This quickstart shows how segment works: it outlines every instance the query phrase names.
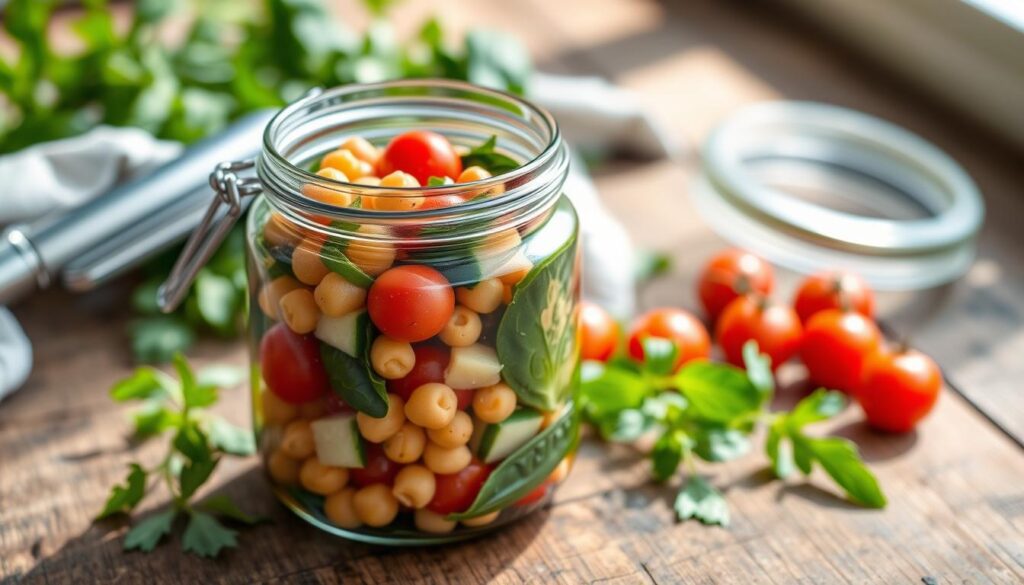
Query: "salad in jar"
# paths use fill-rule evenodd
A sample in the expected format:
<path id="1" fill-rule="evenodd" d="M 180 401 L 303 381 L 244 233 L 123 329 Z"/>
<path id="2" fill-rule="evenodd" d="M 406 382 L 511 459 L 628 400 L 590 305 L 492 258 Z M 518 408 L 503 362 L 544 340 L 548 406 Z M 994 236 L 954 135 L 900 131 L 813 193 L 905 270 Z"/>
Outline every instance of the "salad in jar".
<path id="1" fill-rule="evenodd" d="M 371 140 L 358 135 L 344 136 L 330 151 L 296 165 L 309 173 L 296 191 L 306 207 L 283 204 L 266 195 L 255 202 L 248 223 L 254 406 L 258 442 L 267 474 L 281 499 L 306 519 L 336 534 L 370 542 L 393 543 L 441 542 L 479 534 L 514 520 L 543 504 L 570 470 L 579 427 L 572 401 L 579 367 L 576 320 L 579 280 L 576 215 L 558 180 L 556 195 L 530 201 L 537 179 L 513 172 L 524 164 L 497 148 L 497 136 L 470 144 L 465 136 L 418 128 Z"/>

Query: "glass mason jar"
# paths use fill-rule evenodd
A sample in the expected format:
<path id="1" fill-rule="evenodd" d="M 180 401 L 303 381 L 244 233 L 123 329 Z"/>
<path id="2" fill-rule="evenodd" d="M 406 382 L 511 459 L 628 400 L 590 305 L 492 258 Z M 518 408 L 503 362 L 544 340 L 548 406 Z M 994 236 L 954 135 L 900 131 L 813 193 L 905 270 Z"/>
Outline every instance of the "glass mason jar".
<path id="1" fill-rule="evenodd" d="M 247 227 L 254 427 L 261 458 L 278 497 L 301 517 L 326 531 L 352 539 L 381 544 L 424 544 L 460 540 L 496 529 L 543 505 L 569 470 L 578 435 L 578 420 L 573 405 L 579 365 L 575 310 L 580 287 L 577 215 L 562 191 L 569 159 L 552 116 L 521 98 L 459 82 L 419 80 L 337 88 L 306 97 L 282 110 L 269 124 L 255 165 L 262 193 L 250 208 Z M 415 129 L 443 134 L 463 156 L 494 137 L 498 158 L 482 158 L 506 165 L 492 176 L 424 187 L 383 187 L 376 180 L 314 172 L 325 155 L 359 137 L 368 162 L 395 136 Z M 346 164 L 369 171 L 374 166 L 348 156 Z"/>

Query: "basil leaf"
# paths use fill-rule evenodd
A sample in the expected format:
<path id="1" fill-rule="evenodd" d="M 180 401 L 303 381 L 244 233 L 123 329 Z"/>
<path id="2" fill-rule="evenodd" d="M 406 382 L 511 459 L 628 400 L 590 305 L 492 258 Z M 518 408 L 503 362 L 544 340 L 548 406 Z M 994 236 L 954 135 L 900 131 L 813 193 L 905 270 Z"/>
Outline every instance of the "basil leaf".
<path id="1" fill-rule="evenodd" d="M 679 347 L 673 340 L 652 336 L 642 338 L 643 358 L 643 363 L 646 370 L 655 375 L 664 376 L 671 374 L 675 371 L 676 361 L 679 355 Z"/>
<path id="2" fill-rule="evenodd" d="M 753 385 L 743 371 L 730 365 L 703 361 L 691 361 L 680 370 L 675 379 L 676 385 L 689 402 L 691 408 L 701 417 L 710 421 L 729 423 L 756 412 L 761 407 L 761 394 Z"/>
<path id="3" fill-rule="evenodd" d="M 376 418 L 384 417 L 388 411 L 389 406 L 385 384 L 362 362 L 329 345 L 321 343 L 320 348 L 321 357 L 332 388 L 344 402 L 359 411 Z"/>
<path id="4" fill-rule="evenodd" d="M 335 242 L 329 242 L 323 245 L 321 252 L 321 259 L 325 266 L 332 271 L 337 273 L 353 284 L 362 288 L 368 288 L 373 284 L 374 279 L 368 275 L 346 257 L 342 251 L 343 245 Z"/>
<path id="5" fill-rule="evenodd" d="M 120 402 L 131 400 L 142 400 L 164 395 L 167 393 L 161 373 L 153 368 L 142 367 L 136 369 L 133 375 L 119 381 L 110 389 L 110 395 L 113 400 Z"/>
<path id="6" fill-rule="evenodd" d="M 765 354 L 760 353 L 757 342 L 753 340 L 749 340 L 744 344 L 742 351 L 744 363 L 747 375 L 750 381 L 761 393 L 765 400 L 769 399 L 774 391 L 775 383 L 774 376 L 771 367 L 771 358 Z"/>
<path id="7" fill-rule="evenodd" d="M 682 460 L 685 436 L 680 431 L 667 431 L 655 442 L 651 455 L 653 467 L 653 476 L 656 481 L 665 481 L 673 476 Z"/>
<path id="8" fill-rule="evenodd" d="M 180 353 L 176 353 L 173 359 L 174 366 L 179 376 L 184 403 L 186 408 L 195 408 L 209 406 L 217 401 L 217 390 L 216 386 L 198 383 L 184 356 Z"/>
<path id="9" fill-rule="evenodd" d="M 880 488 L 876 478 L 864 464 L 859 455 L 857 448 L 851 441 L 837 437 L 819 438 L 802 437 L 798 440 L 794 438 L 794 443 L 809 451 L 827 473 L 847 494 L 852 501 L 868 507 L 877 508 L 885 507 L 887 500 Z"/>
<path id="10" fill-rule="evenodd" d="M 512 301 L 507 307 L 498 328 L 496 346 L 500 361 L 505 364 L 501 376 L 515 391 L 520 403 L 542 410 L 552 410 L 567 399 L 572 392 L 572 379 L 577 368 L 574 278 L 573 270 L 576 259 L 576 238 L 534 267 L 517 287 Z"/>
<path id="11" fill-rule="evenodd" d="M 181 318 L 172 316 L 159 316 L 142 319 L 136 322 L 131 326 L 132 348 L 136 360 L 140 362 L 161 363 L 169 361 L 176 352 L 185 351 L 194 343 L 195 335 L 191 328 Z"/>
<path id="12" fill-rule="evenodd" d="M 798 430 L 808 424 L 826 420 L 840 413 L 846 406 L 846 399 L 841 392 L 819 389 L 800 401 L 785 417 L 788 428 L 794 431 Z"/>
<path id="13" fill-rule="evenodd" d="M 173 445 L 176 450 L 193 462 L 201 462 L 210 460 L 212 455 L 206 435 L 199 428 L 194 421 L 186 421 L 186 424 L 179 428 L 178 432 L 173 440 Z"/>
<path id="14" fill-rule="evenodd" d="M 220 515 L 226 518 L 249 525 L 254 525 L 265 520 L 265 518 L 248 514 L 241 510 L 228 496 L 222 495 L 215 495 L 203 501 L 199 507 L 207 512 Z"/>
<path id="15" fill-rule="evenodd" d="M 519 500 L 543 482 L 577 443 L 579 431 L 579 417 L 571 403 L 563 415 L 555 422 L 532 438 L 502 461 L 488 477 L 473 503 L 466 511 L 447 515 L 448 520 L 458 520 L 476 517 L 501 509 Z"/>
<path id="16" fill-rule="evenodd" d="M 164 511 L 156 513 L 136 524 L 132 528 L 125 536 L 123 548 L 127 550 L 140 550 L 148 552 L 153 550 L 162 537 L 170 533 L 174 521 L 179 511 L 173 507 Z"/>
<path id="17" fill-rule="evenodd" d="M 237 531 L 227 528 L 211 515 L 201 512 L 191 511 L 190 519 L 185 531 L 182 536 L 182 548 L 187 552 L 193 552 L 201 556 L 211 558 L 218 556 L 223 548 L 237 546 Z"/>
<path id="18" fill-rule="evenodd" d="M 137 439 L 146 439 L 158 434 L 177 425 L 180 419 L 180 415 L 167 409 L 161 403 L 157 402 L 152 404 L 149 404 L 133 414 L 134 428 L 134 433 Z"/>
<path id="19" fill-rule="evenodd" d="M 638 284 L 642 284 L 669 272 L 672 267 L 672 258 L 667 254 L 661 252 L 641 251 L 636 254 L 634 261 L 634 281 Z"/>
<path id="20" fill-rule="evenodd" d="M 694 434 L 695 441 L 694 452 L 703 459 L 710 462 L 722 462 L 734 460 L 746 454 L 750 448 L 750 443 L 745 434 L 735 429 L 718 427 L 703 429 Z"/>
<path id="21" fill-rule="evenodd" d="M 627 409 L 638 408 L 651 390 L 641 375 L 636 372 L 613 366 L 604 366 L 600 374 L 584 381 L 581 385 L 580 392 L 582 409 L 590 416 L 597 417 Z M 590 364 L 586 364 L 583 369 L 593 371 Z"/>
<path id="22" fill-rule="evenodd" d="M 721 493 L 702 478 L 694 476 L 690 478 L 678 494 L 674 503 L 674 508 L 678 520 L 683 521 L 694 518 L 705 524 L 726 526 L 731 522 L 727 503 Z"/>
<path id="23" fill-rule="evenodd" d="M 497 175 L 508 172 L 521 166 L 513 159 L 505 155 L 496 152 L 496 147 L 497 135 L 492 135 L 489 139 L 479 146 L 473 148 L 465 155 L 461 157 L 462 164 L 463 168 L 468 168 L 472 166 L 478 166 L 483 168 L 493 175 Z"/>
<path id="24" fill-rule="evenodd" d="M 444 186 L 454 184 L 454 181 L 449 177 L 444 177 L 430 176 L 427 182 L 427 186 L 431 187 L 440 186 Z"/>
<path id="25" fill-rule="evenodd" d="M 805 475 L 809 475 L 812 471 L 814 453 L 807 448 L 805 443 L 794 436 L 791 441 L 793 458 L 798 469 Z"/>
<path id="26" fill-rule="evenodd" d="M 255 441 L 252 430 L 234 425 L 223 418 L 214 416 L 209 418 L 207 428 L 210 443 L 213 447 L 231 455 L 244 456 L 255 453 Z"/>
<path id="27" fill-rule="evenodd" d="M 783 419 L 777 419 L 769 428 L 765 446 L 765 450 L 772 464 L 773 471 L 777 477 L 783 479 L 792 474 L 794 465 L 792 452 L 783 448 L 782 441 L 784 437 L 784 425 L 780 424 Z"/>
<path id="28" fill-rule="evenodd" d="M 130 467 L 130 471 L 123 485 L 114 485 L 101 512 L 96 516 L 96 520 L 108 517 L 117 513 L 130 511 L 144 498 L 147 473 L 139 464 L 132 463 Z"/>
<path id="29" fill-rule="evenodd" d="M 636 409 L 627 409 L 618 412 L 614 418 L 608 419 L 598 427 L 604 439 L 615 442 L 631 442 L 636 440 L 644 434 L 654 428 L 653 421 L 641 411 Z"/>

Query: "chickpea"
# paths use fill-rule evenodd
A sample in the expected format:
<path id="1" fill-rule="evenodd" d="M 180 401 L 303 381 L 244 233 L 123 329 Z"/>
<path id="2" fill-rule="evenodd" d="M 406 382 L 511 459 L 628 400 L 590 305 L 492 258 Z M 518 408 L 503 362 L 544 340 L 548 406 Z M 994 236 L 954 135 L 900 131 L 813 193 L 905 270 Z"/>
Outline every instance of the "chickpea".
<path id="1" fill-rule="evenodd" d="M 342 187 L 327 187 L 310 183 L 303 186 L 302 191 L 304 195 L 312 199 L 328 204 L 340 207 L 346 207 L 352 204 L 353 200 L 353 195 L 349 192 L 342 190 Z M 316 175 L 336 182 L 349 183 L 348 175 L 337 169 L 329 167 L 325 167 L 317 171 Z"/>
<path id="2" fill-rule="evenodd" d="M 341 148 L 325 155 L 321 163 L 322 168 L 331 168 L 339 170 L 348 177 L 359 177 L 373 174 L 374 170 L 371 164 L 358 158 L 352 151 L 345 148 Z"/>
<path id="3" fill-rule="evenodd" d="M 571 462 L 570 457 L 564 457 L 559 463 L 553 471 L 548 476 L 547 481 L 553 484 L 558 484 L 564 481 L 567 477 L 571 468 Z"/>
<path id="4" fill-rule="evenodd" d="M 285 294 L 303 286 L 296 280 L 290 276 L 281 276 L 265 284 L 260 291 L 258 298 L 258 304 L 266 316 L 276 320 L 280 318 L 280 300 Z"/>
<path id="5" fill-rule="evenodd" d="M 350 282 L 338 273 L 328 272 L 314 290 L 314 299 L 321 312 L 330 317 L 339 317 L 361 308 L 365 305 L 367 294 L 366 290 Z"/>
<path id="6" fill-rule="evenodd" d="M 393 246 L 386 242 L 366 240 L 354 240 L 348 243 L 345 253 L 349 260 L 370 276 L 377 276 L 392 266 L 395 260 L 396 252 Z M 376 235 L 384 234 L 384 227 L 375 225 L 365 224 L 357 228 L 357 233 Z"/>
<path id="7" fill-rule="evenodd" d="M 502 302 L 502 296 L 503 284 L 498 278 L 492 278 L 481 281 L 471 288 L 467 287 L 459 287 L 456 291 L 456 298 L 458 303 L 465 306 L 479 314 L 485 314 L 493 312 Z"/>
<path id="8" fill-rule="evenodd" d="M 392 493 L 402 505 L 412 508 L 423 508 L 433 499 L 436 489 L 436 482 L 435 475 L 423 465 L 413 464 L 402 468 L 395 477 Z"/>
<path id="9" fill-rule="evenodd" d="M 457 179 L 457 183 L 466 183 L 486 179 L 492 177 L 491 173 L 479 166 L 472 166 L 463 170 Z"/>
<path id="10" fill-rule="evenodd" d="M 298 405 L 299 416 L 310 420 L 322 417 L 327 411 L 327 405 L 324 399 L 316 399 Z"/>
<path id="11" fill-rule="evenodd" d="M 375 166 L 379 158 L 380 154 L 377 148 L 366 139 L 358 136 L 354 136 L 347 139 L 341 144 L 340 149 L 344 149 L 351 152 L 360 160 Z"/>
<path id="12" fill-rule="evenodd" d="M 364 176 L 356 179 L 355 183 L 360 185 L 373 186 L 380 186 L 381 179 L 375 176 Z"/>
<path id="13" fill-rule="evenodd" d="M 482 323 L 478 314 L 462 305 L 455 307 L 452 315 L 439 334 L 440 339 L 446 344 L 453 347 L 462 347 L 472 345 L 478 340 L 482 330 Z"/>
<path id="14" fill-rule="evenodd" d="M 472 454 L 466 445 L 452 448 L 446 448 L 428 441 L 423 454 L 423 463 L 430 470 L 437 474 L 452 474 L 460 471 L 469 465 L 472 459 Z"/>
<path id="15" fill-rule="evenodd" d="M 474 393 L 472 409 L 477 418 L 488 423 L 499 423 L 505 420 L 516 409 L 517 401 L 515 392 L 507 385 L 502 382 L 494 385 L 479 389 Z"/>
<path id="16" fill-rule="evenodd" d="M 280 301 L 280 310 L 283 320 L 291 330 L 300 335 L 310 333 L 315 329 L 319 316 L 319 311 L 312 292 L 305 288 L 299 288 L 285 294 Z"/>
<path id="17" fill-rule="evenodd" d="M 434 443 L 442 447 L 449 448 L 453 448 L 467 444 L 472 435 L 473 429 L 473 425 L 471 417 L 465 412 L 461 411 L 457 411 L 455 416 L 449 424 L 439 429 L 427 429 L 427 437 Z"/>
<path id="18" fill-rule="evenodd" d="M 371 363 L 374 369 L 381 377 L 391 380 L 403 378 L 412 370 L 415 364 L 415 354 L 410 343 L 392 338 L 385 335 L 379 335 L 373 342 L 370 353 Z"/>
<path id="19" fill-rule="evenodd" d="M 406 196 L 398 193 L 363 198 L 363 203 L 365 208 L 383 211 L 410 211 L 418 208 L 424 203 L 424 196 Z M 418 181 L 411 175 L 398 170 L 380 179 L 379 187 L 414 188 L 420 186 Z"/>
<path id="20" fill-rule="evenodd" d="M 267 469 L 272 479 L 279 484 L 288 485 L 293 485 L 297 483 L 299 475 L 300 465 L 299 461 L 290 457 L 281 450 L 275 450 L 269 456 L 267 462 Z"/>
<path id="21" fill-rule="evenodd" d="M 365 524 L 375 527 L 381 527 L 391 523 L 397 515 L 399 510 L 398 501 L 391 492 L 390 488 L 384 484 L 378 483 L 370 485 L 359 490 L 353 496 L 353 504 L 356 517 Z"/>
<path id="22" fill-rule="evenodd" d="M 320 257 L 322 242 L 306 238 L 295 249 L 292 254 L 292 271 L 297 279 L 305 285 L 316 286 L 330 271 L 322 262 Z"/>
<path id="23" fill-rule="evenodd" d="M 388 459 L 398 463 L 411 463 L 419 459 L 423 452 L 426 442 L 426 436 L 422 428 L 407 421 L 399 431 L 384 442 L 383 447 L 384 452 Z"/>
<path id="24" fill-rule="evenodd" d="M 499 510 L 480 516 L 461 520 L 462 524 L 468 527 L 478 527 L 485 526 L 493 522 L 499 516 L 501 511 Z"/>
<path id="25" fill-rule="evenodd" d="M 372 417 L 362 412 L 357 413 L 356 420 L 361 435 L 367 440 L 373 443 L 381 443 L 392 437 L 402 428 L 406 418 L 404 411 L 405 403 L 399 395 L 388 393 L 389 407 L 387 414 L 381 418 Z"/>
<path id="26" fill-rule="evenodd" d="M 520 267 L 510 272 L 498 276 L 499 280 L 505 285 L 508 286 L 518 284 L 530 271 L 533 267 L 532 262 L 524 256 L 520 256 L 517 263 Z"/>
<path id="27" fill-rule="evenodd" d="M 308 420 L 302 419 L 298 419 L 288 424 L 285 428 L 280 447 L 282 452 L 293 459 L 302 460 L 314 454 L 315 450 L 315 444 L 313 434 Z"/>
<path id="28" fill-rule="evenodd" d="M 324 500 L 324 512 L 328 519 L 334 524 L 342 528 L 353 529 L 363 525 L 356 514 L 353 500 L 356 492 L 356 488 L 347 488 L 330 495 Z"/>
<path id="29" fill-rule="evenodd" d="M 522 241 L 519 232 L 513 228 L 509 228 L 493 234 L 486 236 L 481 246 L 487 253 L 493 255 L 510 251 L 518 247 Z"/>
<path id="30" fill-rule="evenodd" d="M 455 416 L 457 409 L 457 396 L 451 388 L 442 383 L 427 383 L 416 388 L 405 405 L 405 414 L 408 419 L 418 425 L 428 429 L 439 429 L 449 424 Z"/>
<path id="31" fill-rule="evenodd" d="M 280 213 L 274 212 L 270 216 L 263 229 L 264 239 L 269 246 L 291 246 L 297 241 L 299 236 L 295 230 Z"/>
<path id="32" fill-rule="evenodd" d="M 264 424 L 270 426 L 284 425 L 292 420 L 296 417 L 298 409 L 295 405 L 286 402 L 269 390 L 264 390 L 261 395 L 262 407 L 262 415 Z"/>
<path id="33" fill-rule="evenodd" d="M 341 467 L 325 466 L 314 456 L 307 459 L 302 465 L 299 472 L 299 479 L 301 486 L 311 492 L 325 496 L 341 490 L 347 484 L 349 474 L 347 469 Z"/>
<path id="34" fill-rule="evenodd" d="M 449 520 L 443 515 L 437 513 L 424 508 L 425 509 L 417 509 L 414 513 L 414 522 L 416 527 L 422 531 L 437 534 L 445 534 L 451 532 L 456 526 L 457 522 Z"/>

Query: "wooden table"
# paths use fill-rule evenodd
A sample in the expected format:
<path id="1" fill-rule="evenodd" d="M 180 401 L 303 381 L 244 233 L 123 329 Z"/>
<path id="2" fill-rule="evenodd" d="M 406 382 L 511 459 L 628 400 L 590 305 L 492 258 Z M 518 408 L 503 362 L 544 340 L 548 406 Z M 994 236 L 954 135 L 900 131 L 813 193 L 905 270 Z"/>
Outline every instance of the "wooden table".
<path id="1" fill-rule="evenodd" d="M 998 142 L 827 43 L 786 16 L 738 2 L 686 1 L 663 5 L 631 0 L 531 0 L 524 2 L 442 3 L 439 13 L 458 30 L 477 24 L 501 26 L 521 35 L 546 71 L 604 74 L 631 89 L 682 140 L 697 144 L 717 120 L 742 104 L 769 98 L 813 99 L 855 107 L 894 120 L 936 142 L 964 164 L 985 191 L 989 212 L 977 266 L 964 280 L 940 292 L 883 298 L 883 316 L 889 326 L 915 335 L 916 343 L 939 359 L 956 390 L 945 391 L 932 417 L 914 434 L 896 437 L 871 433 L 852 407 L 831 430 L 857 441 L 891 498 L 886 511 L 869 511 L 846 504 L 825 479 L 771 481 L 759 452 L 731 464 L 701 468 L 725 492 L 732 508 L 733 525 L 726 529 L 674 523 L 670 507 L 675 487 L 649 484 L 647 466 L 627 450 L 585 440 L 575 471 L 550 508 L 497 535 L 473 543 L 418 550 L 380 549 L 333 539 L 305 525 L 275 503 L 253 459 L 221 466 L 214 489 L 235 495 L 274 522 L 242 533 L 242 547 L 213 562 L 182 555 L 175 542 L 147 555 L 120 551 L 125 521 L 89 522 L 132 457 L 156 457 L 153 447 L 135 451 L 125 444 L 125 410 L 111 405 L 105 389 L 131 370 L 126 342 L 125 287 L 113 287 L 82 298 L 50 291 L 15 308 L 36 345 L 36 369 L 26 388 L 0 407 L 0 576 L 26 582 L 430 582 L 434 583 L 727 582 L 1024 582 L 1024 398 L 1021 393 L 1024 340 L 1024 237 L 1018 225 L 1024 214 L 1024 164 Z M 692 149 L 682 163 L 614 164 L 599 170 L 598 184 L 609 205 L 624 219 L 640 245 L 671 251 L 677 262 L 672 274 L 643 292 L 643 304 L 694 304 L 691 291 L 698 261 L 723 244 L 699 223 L 685 195 L 698 163 Z M 196 353 L 198 362 L 245 362 L 241 344 L 205 344 Z M 395 17 L 407 28 L 431 11 L 425 1 L 400 4 Z M 241 389 L 226 393 L 224 410 L 243 423 L 248 400 Z M 782 288 L 788 294 L 794 277 L 786 276 Z M 790 389 L 781 398 L 792 401 L 799 390 Z"/>

